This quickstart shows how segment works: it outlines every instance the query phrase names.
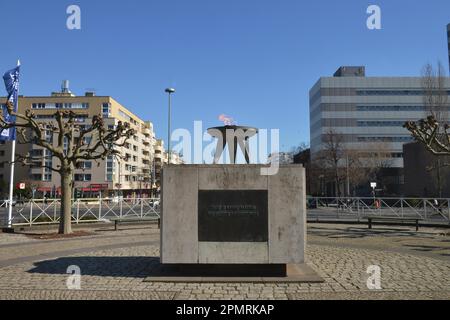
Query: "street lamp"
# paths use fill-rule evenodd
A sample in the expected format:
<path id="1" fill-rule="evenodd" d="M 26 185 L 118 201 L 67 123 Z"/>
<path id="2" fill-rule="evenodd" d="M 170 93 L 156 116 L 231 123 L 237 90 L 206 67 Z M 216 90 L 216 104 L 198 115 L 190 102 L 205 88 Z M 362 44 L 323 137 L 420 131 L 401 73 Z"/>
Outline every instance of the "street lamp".
<path id="1" fill-rule="evenodd" d="M 169 98 L 168 105 L 168 165 L 170 165 L 171 157 L 171 95 L 176 92 L 174 88 L 168 88 L 164 90 L 166 91 L 164 92 L 168 93 L 168 100 Z"/>

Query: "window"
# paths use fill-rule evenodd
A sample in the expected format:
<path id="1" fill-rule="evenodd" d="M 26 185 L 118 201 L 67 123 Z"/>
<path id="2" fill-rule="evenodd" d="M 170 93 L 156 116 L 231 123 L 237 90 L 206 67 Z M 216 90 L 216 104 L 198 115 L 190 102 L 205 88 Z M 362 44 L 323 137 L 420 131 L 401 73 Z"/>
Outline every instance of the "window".
<path id="1" fill-rule="evenodd" d="M 382 96 L 380 95 L 387 96 L 420 96 L 425 94 L 426 93 L 422 90 L 410 90 L 401 89 L 397 90 L 357 90 L 357 95 L 364 96 Z M 450 91 L 447 91 L 447 94 L 450 95 Z"/>
<path id="2" fill-rule="evenodd" d="M 90 145 L 92 141 L 92 137 L 84 137 L 83 141 L 84 139 L 84 144 L 86 145 Z"/>
<path id="3" fill-rule="evenodd" d="M 92 177 L 92 175 L 90 174 L 75 174 L 75 181 L 84 182 L 86 182 L 91 181 Z"/>
<path id="4" fill-rule="evenodd" d="M 102 108 L 103 118 L 110 118 L 111 116 L 111 105 L 108 103 L 103 103 Z"/>
<path id="5" fill-rule="evenodd" d="M 52 173 L 51 167 L 52 168 L 53 163 L 50 159 L 50 161 L 46 161 L 45 164 L 46 167 L 44 168 L 45 172 L 45 173 L 50 174 Z"/>
<path id="6" fill-rule="evenodd" d="M 358 127 L 403 127 L 403 126 L 406 122 L 406 120 L 402 121 L 357 121 Z"/>
<path id="7" fill-rule="evenodd" d="M 106 168 L 105 179 L 107 182 L 112 182 L 115 168 L 114 157 L 112 156 L 108 156 L 106 164 Z"/>
<path id="8" fill-rule="evenodd" d="M 410 136 L 397 136 L 393 137 L 379 136 L 370 136 L 368 137 L 358 137 L 358 142 L 396 142 L 405 143 L 414 141 L 414 138 Z"/>
<path id="9" fill-rule="evenodd" d="M 92 169 L 92 162 L 88 161 L 88 162 L 86 161 L 84 162 L 80 162 L 78 165 L 78 169 L 87 170 L 88 170 Z"/>
<path id="10" fill-rule="evenodd" d="M 89 116 L 81 115 L 79 116 L 78 116 L 74 119 L 76 123 L 82 123 L 86 122 L 86 121 L 88 117 Z"/>
<path id="11" fill-rule="evenodd" d="M 32 180 L 35 181 L 42 181 L 43 178 L 41 174 L 32 174 L 31 177 Z"/>
<path id="12" fill-rule="evenodd" d="M 127 120 L 125 121 L 130 121 L 131 119 L 131 117 L 121 110 L 119 110 L 119 115 L 125 119 Z"/>
<path id="13" fill-rule="evenodd" d="M 33 103 L 32 105 L 32 109 L 44 109 L 46 108 L 46 104 L 44 103 Z"/>
<path id="14" fill-rule="evenodd" d="M 65 155 L 67 155 L 68 149 L 68 138 L 66 137 L 64 137 L 63 147 Z"/>
<path id="15" fill-rule="evenodd" d="M 43 178 L 43 181 L 47 181 L 47 182 L 52 180 L 52 174 L 45 174 Z"/>
<path id="16" fill-rule="evenodd" d="M 44 155 L 44 150 L 42 149 L 34 149 L 30 151 L 30 156 L 33 157 L 43 157 Z"/>
<path id="17" fill-rule="evenodd" d="M 413 111 L 425 111 L 426 108 L 423 106 L 409 106 L 405 105 L 399 106 L 381 106 L 377 105 L 379 106 L 357 106 L 357 111 L 382 111 L 386 112 L 391 111 L 395 112 L 398 111 L 408 111 L 406 112 Z"/>
<path id="18" fill-rule="evenodd" d="M 47 142 L 52 143 L 53 141 L 53 131 L 51 130 L 45 130 L 45 139 Z"/>

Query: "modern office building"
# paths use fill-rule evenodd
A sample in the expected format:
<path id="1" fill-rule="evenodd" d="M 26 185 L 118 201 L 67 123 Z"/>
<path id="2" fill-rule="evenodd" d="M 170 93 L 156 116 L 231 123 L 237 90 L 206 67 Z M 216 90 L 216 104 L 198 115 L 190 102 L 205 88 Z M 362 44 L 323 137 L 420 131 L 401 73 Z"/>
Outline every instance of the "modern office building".
<path id="1" fill-rule="evenodd" d="M 19 96 L 19 112 L 23 113 L 30 109 L 35 115 L 35 120 L 50 123 L 54 121 L 54 115 L 57 110 L 71 110 L 78 116 L 76 120 L 79 124 L 89 126 L 92 122 L 92 117 L 102 115 L 106 127 L 111 128 L 117 125 L 119 121 L 130 124 L 136 133 L 123 147 L 119 147 L 120 157 L 112 156 L 98 162 L 90 161 L 84 162 L 74 175 L 76 195 L 86 197 L 98 196 L 101 192 L 102 196 L 122 195 L 130 197 L 149 196 L 154 183 L 153 164 L 156 141 L 152 123 L 141 119 L 110 96 L 97 96 L 92 92 L 88 92 L 83 96 L 76 96 L 69 91 L 67 82 L 64 82 L 61 92 L 54 92 L 50 96 L 34 97 Z M 35 185 L 37 190 L 47 196 L 60 194 L 60 178 L 58 174 L 44 168 L 30 167 L 22 167 L 17 164 L 14 182 L 24 182 Z M 56 166 L 58 160 L 41 147 L 29 144 L 22 145 L 18 144 L 16 153 L 36 157 L 41 164 Z M 0 145 L 0 162 L 9 161 L 11 153 L 11 144 L 8 142 Z M 9 181 L 10 176 L 9 167 L 3 163 L 0 167 L 0 180 Z M 56 135 L 52 132 L 46 131 L 49 141 L 56 141 Z"/>
<path id="2" fill-rule="evenodd" d="M 333 77 L 321 77 L 310 91 L 310 112 L 311 156 L 313 160 L 325 146 L 324 141 L 328 132 L 332 131 L 340 135 L 345 149 L 358 151 L 362 158 L 369 159 L 375 152 L 379 152 L 380 148 L 384 149 L 390 168 L 399 169 L 397 183 L 401 185 L 403 183 L 402 170 L 404 166 L 403 157 L 403 144 L 413 141 L 411 135 L 403 126 L 406 121 L 416 121 L 427 117 L 428 113 L 424 104 L 424 91 L 422 87 L 422 79 L 418 77 L 365 77 L 365 67 L 341 67 Z M 445 87 L 450 91 L 450 78 L 446 80 Z"/>
<path id="3" fill-rule="evenodd" d="M 450 69 L 450 24 L 448 24 L 447 27 L 447 32 L 448 44 L 448 48 L 449 64 L 449 71 Z"/>

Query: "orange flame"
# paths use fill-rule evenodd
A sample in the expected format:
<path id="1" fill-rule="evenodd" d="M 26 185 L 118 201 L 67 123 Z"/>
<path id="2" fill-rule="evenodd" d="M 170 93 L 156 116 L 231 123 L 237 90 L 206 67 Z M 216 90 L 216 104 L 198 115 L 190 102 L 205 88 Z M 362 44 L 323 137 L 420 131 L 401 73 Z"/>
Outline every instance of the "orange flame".
<path id="1" fill-rule="evenodd" d="M 233 118 L 230 117 L 224 114 L 221 114 L 219 117 L 219 121 L 221 121 L 227 126 L 231 126 L 236 124 L 236 123 Z"/>

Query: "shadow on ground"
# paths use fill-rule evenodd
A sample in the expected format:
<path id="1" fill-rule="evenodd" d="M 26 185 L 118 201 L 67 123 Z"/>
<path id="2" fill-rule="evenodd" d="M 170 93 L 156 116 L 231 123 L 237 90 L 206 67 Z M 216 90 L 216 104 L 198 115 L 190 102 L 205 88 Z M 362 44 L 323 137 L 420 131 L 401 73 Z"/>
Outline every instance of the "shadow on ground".
<path id="1" fill-rule="evenodd" d="M 249 264 L 245 265 L 210 265 L 206 266 L 198 265 L 161 265 L 159 257 L 65 257 L 52 260 L 38 262 L 34 263 L 34 268 L 27 272 L 37 274 L 68 275 L 67 269 L 72 266 L 76 266 L 80 268 L 82 276 L 119 277 L 141 278 L 154 277 L 211 277 L 286 277 L 287 271 L 286 265 L 253 265 Z"/>
<path id="2" fill-rule="evenodd" d="M 159 264 L 160 257 L 87 257 L 64 257 L 52 260 L 42 261 L 34 263 L 34 268 L 28 271 L 29 273 L 42 274 L 67 275 L 67 271 L 70 266 L 79 266 L 82 275 L 90 276 L 113 277 L 124 277 L 143 278 L 148 277 L 154 267 Z"/>
<path id="3" fill-rule="evenodd" d="M 326 237 L 332 239 L 356 239 L 379 236 L 380 237 L 413 237 L 417 239 L 431 239 L 435 235 L 423 233 L 419 233 L 405 229 L 389 227 L 390 228 L 384 228 L 381 226 L 377 226 L 377 229 L 371 229 L 354 227 L 350 227 L 339 229 L 332 229 L 328 227 L 318 227 L 314 226 L 308 228 L 308 234 L 317 236 Z"/>

